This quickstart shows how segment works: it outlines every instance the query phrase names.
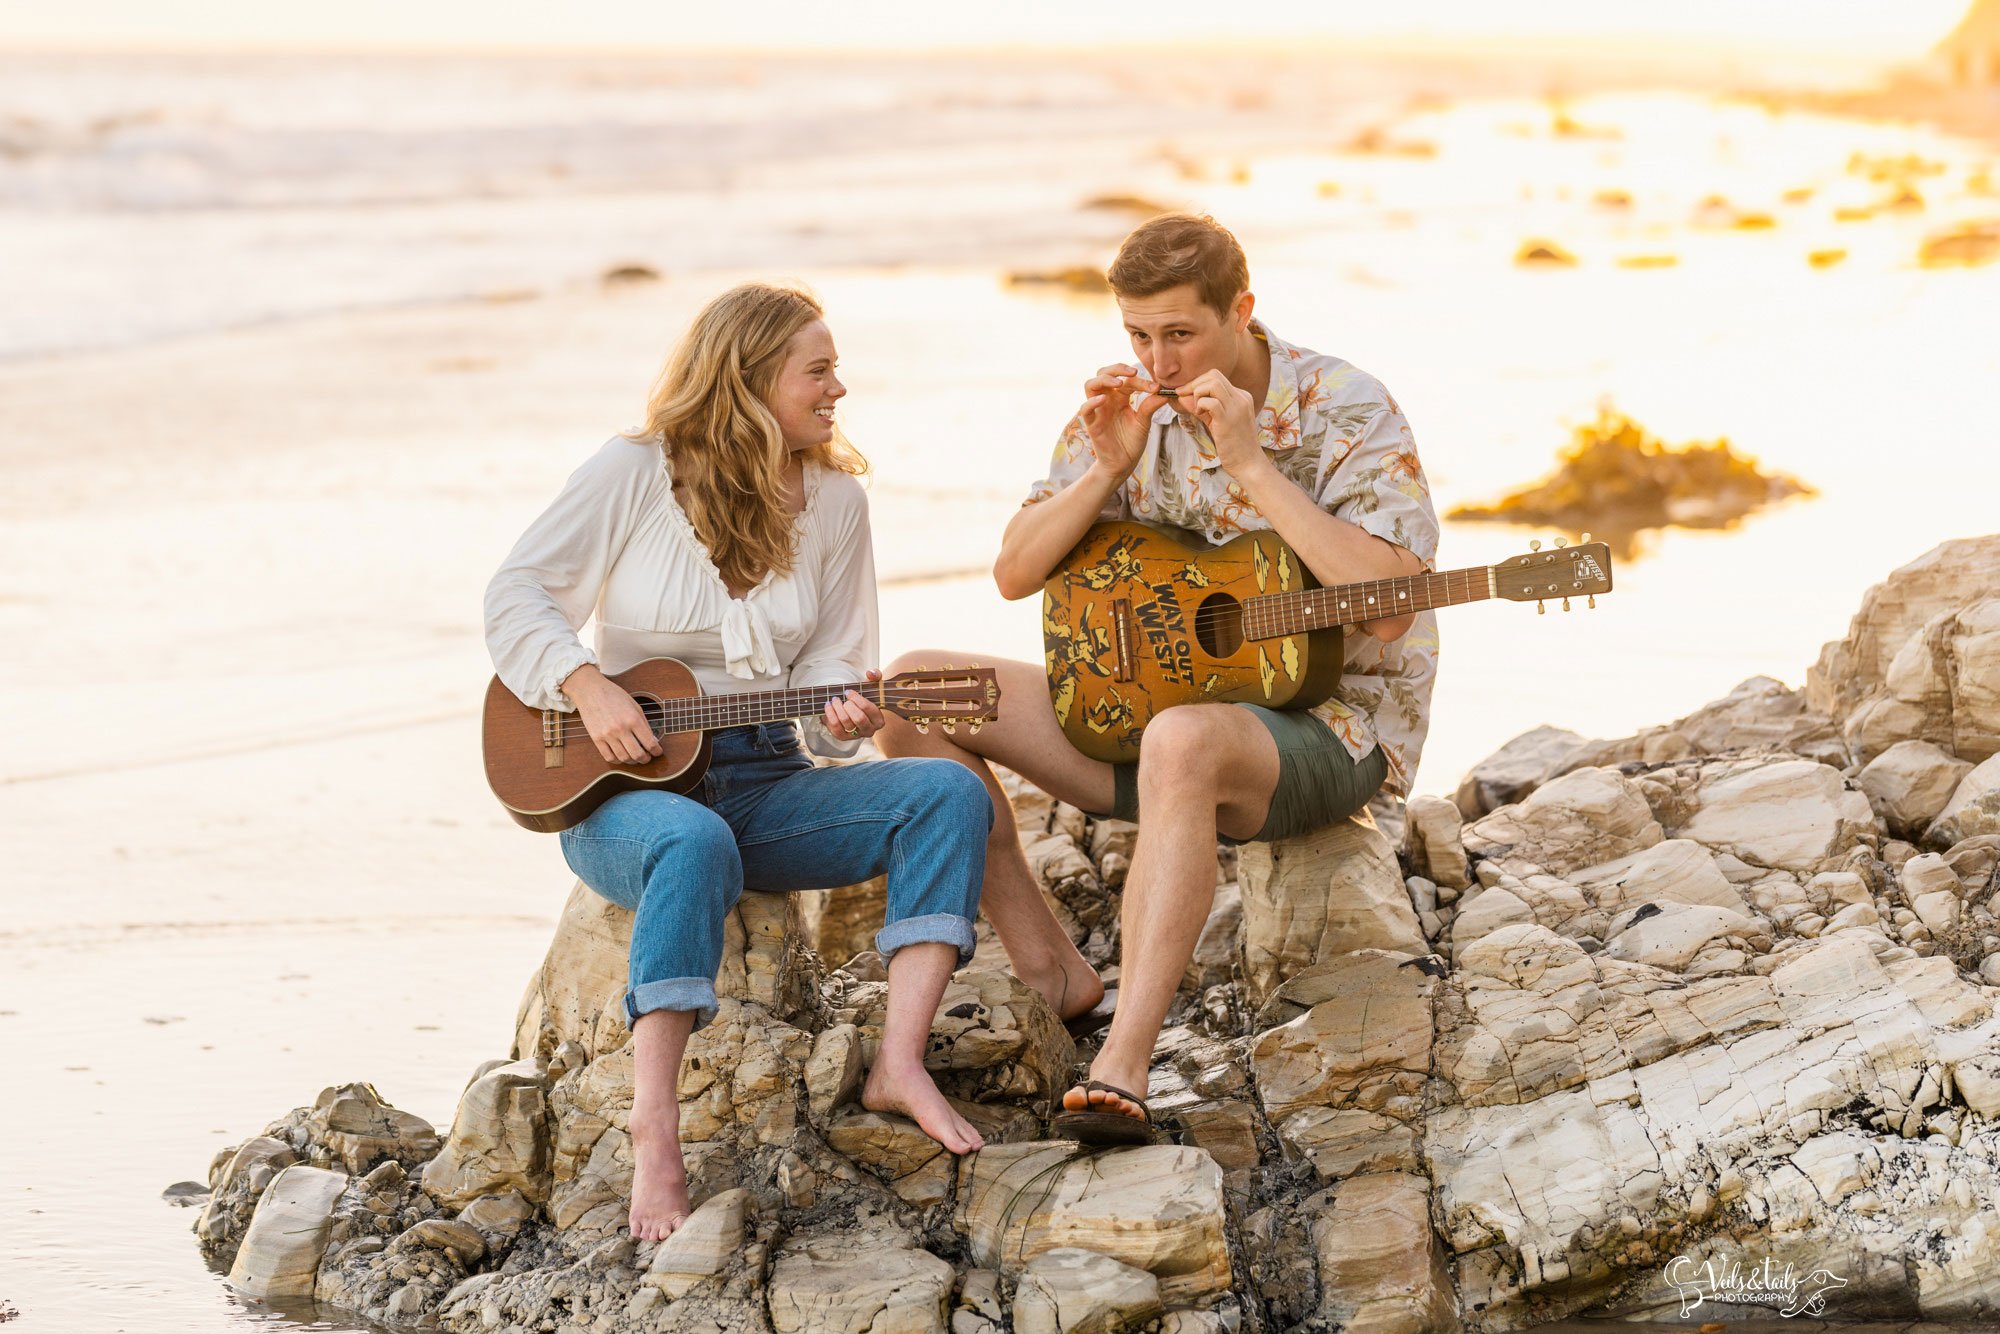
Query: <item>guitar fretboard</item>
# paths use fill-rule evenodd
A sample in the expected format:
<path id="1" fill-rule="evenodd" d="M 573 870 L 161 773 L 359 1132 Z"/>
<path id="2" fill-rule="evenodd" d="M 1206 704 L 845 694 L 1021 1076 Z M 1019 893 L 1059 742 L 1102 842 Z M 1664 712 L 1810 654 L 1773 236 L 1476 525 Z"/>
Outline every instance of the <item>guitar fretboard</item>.
<path id="1" fill-rule="evenodd" d="M 920 692 L 890 687 L 883 681 L 861 681 L 768 691 L 680 698 L 661 701 L 657 713 L 649 707 L 656 735 L 698 730 L 709 730 L 818 715 L 830 700 L 843 697 L 851 689 L 884 706 L 894 698 L 917 696 Z"/>
<path id="2" fill-rule="evenodd" d="M 1266 595 L 1246 600 L 1243 605 L 1245 639 L 1262 640 L 1340 625 L 1349 625 L 1494 597 L 1493 571 L 1488 567 L 1469 568 Z"/>

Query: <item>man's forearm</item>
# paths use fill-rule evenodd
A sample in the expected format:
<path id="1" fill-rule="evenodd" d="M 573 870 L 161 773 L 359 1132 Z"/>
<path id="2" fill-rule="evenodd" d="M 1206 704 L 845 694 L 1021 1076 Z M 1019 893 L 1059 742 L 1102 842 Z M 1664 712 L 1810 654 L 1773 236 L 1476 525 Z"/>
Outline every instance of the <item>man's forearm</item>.
<path id="1" fill-rule="evenodd" d="M 1326 512 L 1300 487 L 1267 464 L 1238 479 L 1250 500 L 1323 585 L 1402 578 L 1422 572 L 1422 562 L 1414 553 Z M 1387 641 L 1401 636 L 1415 619 L 1413 613 L 1380 617 L 1360 622 L 1369 634 Z"/>
<path id="2" fill-rule="evenodd" d="M 1051 572 L 1097 518 L 1123 480 L 1103 467 L 1093 467 L 1076 481 L 1045 500 L 1022 507 L 1003 532 L 1002 546 L 993 568 L 995 583 L 1005 599 L 1018 600 L 1040 590 Z"/>

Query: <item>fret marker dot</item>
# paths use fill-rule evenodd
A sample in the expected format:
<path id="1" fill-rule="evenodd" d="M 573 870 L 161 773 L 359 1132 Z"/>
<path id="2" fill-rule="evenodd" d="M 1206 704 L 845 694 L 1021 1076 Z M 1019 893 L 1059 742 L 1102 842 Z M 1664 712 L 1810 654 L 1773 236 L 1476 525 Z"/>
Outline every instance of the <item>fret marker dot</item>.
<path id="1" fill-rule="evenodd" d="M 1376 598 L 1371 595 L 1368 599 L 1369 604 L 1375 604 Z"/>
<path id="2" fill-rule="evenodd" d="M 1398 594 L 1399 600 L 1406 598 L 1406 593 L 1399 592 Z"/>

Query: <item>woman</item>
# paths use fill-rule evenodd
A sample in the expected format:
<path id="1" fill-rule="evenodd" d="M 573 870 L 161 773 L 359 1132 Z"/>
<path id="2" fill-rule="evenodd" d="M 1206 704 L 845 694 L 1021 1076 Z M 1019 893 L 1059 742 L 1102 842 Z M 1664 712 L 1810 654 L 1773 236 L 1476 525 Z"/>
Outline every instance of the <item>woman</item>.
<path id="1" fill-rule="evenodd" d="M 642 431 L 607 441 L 527 531 L 487 588 L 487 642 L 501 680 L 532 708 L 575 709 L 607 762 L 640 762 L 662 752 L 635 700 L 607 677 L 649 657 L 672 656 L 691 666 L 707 694 L 856 681 L 876 663 L 876 593 L 861 458 L 835 434 L 834 405 L 845 395 L 821 306 L 804 291 L 751 283 L 720 295 L 699 314 L 663 372 Z M 888 919 L 875 944 L 888 959 L 889 998 L 882 1043 L 861 1098 L 870 1110 L 903 1112 L 953 1153 L 976 1151 L 981 1137 L 944 1099 L 922 1064 L 932 1016 L 952 970 L 969 960 L 992 809 L 985 788 L 964 766 L 927 758 L 815 769 L 790 721 L 733 728 L 713 734 L 713 761 L 700 787 L 686 796 L 654 791 L 618 794 L 560 837 L 566 862 L 594 891 L 635 911 L 626 1009 L 634 1032 L 635 1093 L 629 1128 L 637 1157 L 629 1222 L 635 1239 L 663 1239 L 685 1221 L 690 1209 L 678 1134 L 677 1076 L 689 1035 L 713 1017 L 725 919 L 745 885 L 764 892 L 835 887 L 888 873 Z M 884 723 L 876 704 L 850 690 L 805 725 L 813 750 L 845 757 Z M 596 613 L 596 651 L 579 642 L 577 628 Z"/>

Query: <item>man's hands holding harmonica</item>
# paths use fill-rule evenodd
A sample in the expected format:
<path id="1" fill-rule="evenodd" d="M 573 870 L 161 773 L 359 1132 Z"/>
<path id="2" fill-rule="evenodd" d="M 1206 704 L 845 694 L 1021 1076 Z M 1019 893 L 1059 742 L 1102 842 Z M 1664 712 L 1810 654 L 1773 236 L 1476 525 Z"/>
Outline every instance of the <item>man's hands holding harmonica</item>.
<path id="1" fill-rule="evenodd" d="M 1133 366 L 1121 363 L 1103 367 L 1085 384 L 1086 400 L 1079 411 L 1099 463 L 1120 481 L 1130 474 L 1144 448 L 1154 412 L 1169 401 L 1204 425 L 1227 472 L 1243 481 L 1269 462 L 1257 439 L 1256 407 L 1250 394 L 1236 386 L 1218 370 L 1210 370 L 1173 389 L 1163 391 Z"/>

